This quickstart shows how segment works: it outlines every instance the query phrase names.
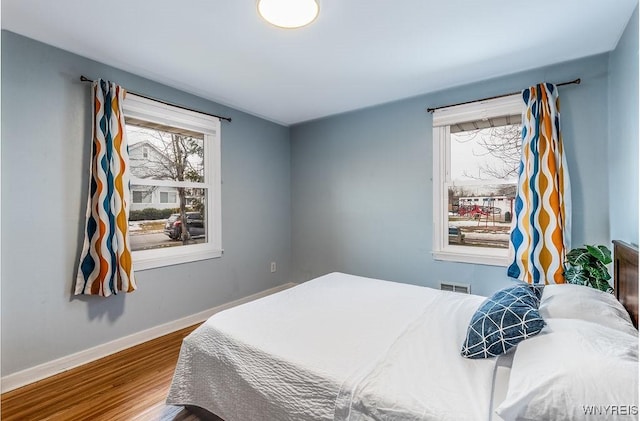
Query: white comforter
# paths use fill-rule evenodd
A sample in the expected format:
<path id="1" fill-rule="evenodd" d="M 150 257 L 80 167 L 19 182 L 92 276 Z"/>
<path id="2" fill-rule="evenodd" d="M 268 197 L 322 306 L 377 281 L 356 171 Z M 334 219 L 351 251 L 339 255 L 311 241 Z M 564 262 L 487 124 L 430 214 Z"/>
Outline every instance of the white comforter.
<path id="1" fill-rule="evenodd" d="M 492 383 L 496 360 L 470 360 L 460 357 L 459 351 L 470 319 L 484 297 L 438 291 L 433 289 L 336 273 L 332 273 L 271 296 L 216 314 L 184 340 L 167 403 L 177 405 L 196 405 L 215 413 L 227 421 L 275 420 L 481 420 L 490 418 Z"/>

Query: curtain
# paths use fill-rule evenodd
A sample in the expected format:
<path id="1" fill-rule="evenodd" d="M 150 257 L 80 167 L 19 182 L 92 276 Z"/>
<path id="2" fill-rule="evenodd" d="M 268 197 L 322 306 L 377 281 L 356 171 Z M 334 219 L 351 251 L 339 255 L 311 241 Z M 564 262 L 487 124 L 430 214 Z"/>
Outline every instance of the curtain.
<path id="1" fill-rule="evenodd" d="M 92 83 L 93 119 L 89 190 L 86 214 L 85 237 L 75 287 L 75 294 L 85 294 L 107 296 L 121 292 L 131 292 L 136 290 L 128 231 L 129 199 L 129 162 L 124 119 L 122 108 L 125 92 L 123 88 L 111 82 L 99 80 Z"/>
<path id="2" fill-rule="evenodd" d="M 514 226 L 510 239 L 515 253 L 513 262 L 508 269 L 508 276 L 534 284 L 564 283 L 563 266 L 566 253 L 570 248 L 571 218 L 570 185 L 566 159 L 564 155 L 561 135 L 558 90 L 554 84 L 542 83 L 524 90 L 522 96 L 526 107 L 523 113 L 522 142 L 522 153 L 514 214 Z"/>

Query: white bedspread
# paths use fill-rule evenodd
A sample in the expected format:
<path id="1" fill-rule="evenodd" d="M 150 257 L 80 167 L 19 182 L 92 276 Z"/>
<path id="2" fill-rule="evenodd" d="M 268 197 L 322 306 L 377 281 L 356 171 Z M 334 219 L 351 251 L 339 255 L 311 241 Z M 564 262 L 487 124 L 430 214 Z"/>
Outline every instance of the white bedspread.
<path id="1" fill-rule="evenodd" d="M 497 360 L 470 360 L 460 357 L 459 352 L 470 318 L 484 297 L 438 291 L 433 289 L 336 273 L 332 273 L 271 296 L 216 314 L 184 340 L 167 403 L 177 405 L 196 405 L 215 413 L 227 421 L 275 420 L 489 420 L 493 373 Z"/>

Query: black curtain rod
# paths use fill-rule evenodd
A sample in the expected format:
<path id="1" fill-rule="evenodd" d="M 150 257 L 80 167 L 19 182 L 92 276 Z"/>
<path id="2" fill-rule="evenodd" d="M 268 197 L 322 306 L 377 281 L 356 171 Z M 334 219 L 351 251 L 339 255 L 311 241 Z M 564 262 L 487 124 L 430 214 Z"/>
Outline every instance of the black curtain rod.
<path id="1" fill-rule="evenodd" d="M 427 108 L 427 112 L 433 112 L 440 109 L 447 108 L 460 105 L 463 105 L 476 102 L 490 100 L 509 96 L 521 93 L 519 92 L 514 92 L 506 94 L 498 95 L 477 100 L 463 102 L 449 105 L 430 108 Z M 579 78 L 572 81 L 565 82 L 556 84 L 556 86 L 562 86 L 572 84 L 581 84 L 581 79 Z"/>
<path id="2" fill-rule="evenodd" d="M 150 100 L 162 103 L 163 104 L 175 107 L 189 111 L 197 112 L 203 114 L 207 115 L 231 122 L 233 120 L 229 117 L 225 117 L 188 108 L 183 106 L 171 103 L 144 95 L 135 92 L 127 91 L 134 95 Z M 94 82 L 94 81 L 82 75 L 81 74 L 80 80 L 83 82 Z"/>

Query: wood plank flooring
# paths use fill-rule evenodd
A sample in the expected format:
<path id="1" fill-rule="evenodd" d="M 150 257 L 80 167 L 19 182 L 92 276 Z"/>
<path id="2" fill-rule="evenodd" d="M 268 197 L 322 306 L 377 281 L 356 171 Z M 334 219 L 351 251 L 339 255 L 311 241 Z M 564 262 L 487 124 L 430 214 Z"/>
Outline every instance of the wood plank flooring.
<path id="1" fill-rule="evenodd" d="M 0 416 L 3 421 L 24 420 L 47 420 L 82 421 L 86 420 L 123 421 L 187 421 L 222 420 L 207 413 L 189 411 L 181 407 L 168 406 L 164 403 L 176 364 L 182 339 L 198 326 L 192 326 L 128 349 L 96 361 L 1 395 L 0 408 Z"/>

